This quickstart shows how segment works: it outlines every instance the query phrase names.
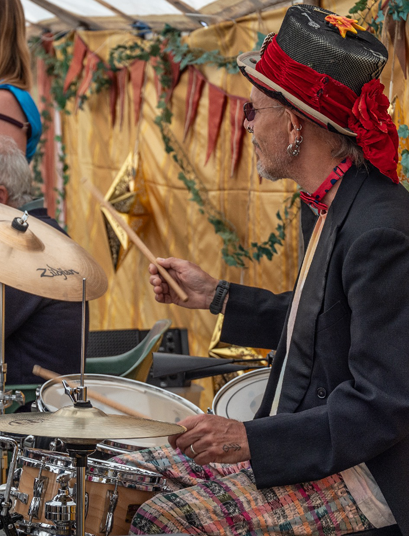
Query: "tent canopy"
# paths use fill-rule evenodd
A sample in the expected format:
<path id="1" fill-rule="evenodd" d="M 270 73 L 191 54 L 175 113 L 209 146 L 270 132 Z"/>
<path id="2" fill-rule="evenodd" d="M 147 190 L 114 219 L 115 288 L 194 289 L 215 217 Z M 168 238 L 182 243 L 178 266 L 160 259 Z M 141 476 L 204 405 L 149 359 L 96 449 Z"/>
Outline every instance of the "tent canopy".
<path id="1" fill-rule="evenodd" d="M 148 2 L 144 0 L 78 0 L 22 0 L 30 33 L 43 29 L 55 32 L 70 28 L 75 28 L 79 27 L 96 30 L 111 29 L 124 29 L 134 22 L 143 22 L 148 25 L 154 30 L 159 30 L 167 23 L 181 30 L 189 31 L 205 26 L 239 18 L 253 12 L 277 7 L 292 3 L 284 0 L 152 0 Z"/>

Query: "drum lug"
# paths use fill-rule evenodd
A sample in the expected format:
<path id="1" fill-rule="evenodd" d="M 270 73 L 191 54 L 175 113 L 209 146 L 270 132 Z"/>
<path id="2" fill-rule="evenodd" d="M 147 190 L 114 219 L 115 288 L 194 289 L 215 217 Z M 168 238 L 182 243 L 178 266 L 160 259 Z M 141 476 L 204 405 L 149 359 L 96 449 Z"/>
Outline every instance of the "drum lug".
<path id="1" fill-rule="evenodd" d="M 118 482 L 116 482 L 114 491 L 110 491 L 112 490 L 107 491 L 107 500 L 109 501 L 109 505 L 106 517 L 105 526 L 101 523 L 100 532 L 105 532 L 105 536 L 109 536 L 112 530 L 114 517 L 114 512 L 116 508 L 118 500 L 118 493 L 117 489 L 118 485 Z"/>
<path id="2" fill-rule="evenodd" d="M 14 498 L 20 502 L 26 505 L 28 502 L 28 494 L 23 493 L 19 492 L 15 489 L 12 488 L 10 491 L 10 496 Z"/>
<path id="3" fill-rule="evenodd" d="M 39 519 L 39 513 L 42 501 L 42 498 L 46 490 L 48 482 L 48 478 L 40 476 L 34 479 L 34 483 L 33 490 L 33 497 L 30 504 L 28 512 L 29 517 L 31 522 L 33 518 Z"/>

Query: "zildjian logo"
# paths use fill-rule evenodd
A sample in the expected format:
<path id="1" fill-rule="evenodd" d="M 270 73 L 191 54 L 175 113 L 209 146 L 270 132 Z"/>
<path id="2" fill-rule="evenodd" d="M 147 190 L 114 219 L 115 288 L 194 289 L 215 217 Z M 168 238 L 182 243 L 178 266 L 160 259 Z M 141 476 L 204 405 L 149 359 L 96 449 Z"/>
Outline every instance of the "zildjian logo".
<path id="1" fill-rule="evenodd" d="M 237 451 L 241 449 L 241 446 L 238 444 L 234 444 L 226 445 L 227 444 L 223 445 L 223 450 L 224 452 L 228 452 L 230 450 Z"/>
<path id="2" fill-rule="evenodd" d="M 72 269 L 64 270 L 60 268 L 53 268 L 47 264 L 45 268 L 37 268 L 37 271 L 42 271 L 42 273 L 40 277 L 56 277 L 61 276 L 66 280 L 67 280 L 67 276 L 76 274 L 80 273 Z"/>

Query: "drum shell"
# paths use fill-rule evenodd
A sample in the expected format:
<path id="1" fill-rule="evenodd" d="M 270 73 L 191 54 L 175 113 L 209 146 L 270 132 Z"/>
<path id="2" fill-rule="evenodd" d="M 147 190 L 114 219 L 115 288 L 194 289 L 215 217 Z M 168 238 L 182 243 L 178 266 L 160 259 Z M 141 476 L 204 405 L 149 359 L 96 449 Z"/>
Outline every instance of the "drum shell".
<path id="1" fill-rule="evenodd" d="M 85 374 L 84 378 L 85 384 L 88 388 L 116 401 L 137 410 L 150 419 L 176 423 L 188 416 L 203 414 L 202 410 L 189 401 L 175 394 L 155 386 L 121 377 L 107 375 Z M 37 401 L 38 410 L 42 412 L 54 411 L 70 404 L 68 397 L 64 393 L 64 387 L 53 379 L 43 384 L 38 394 Z M 105 452 L 108 458 L 114 455 L 149 447 L 161 445 L 167 443 L 167 436 L 158 438 L 123 440 L 121 439 L 110 441 L 111 445 L 106 446 L 102 443 L 96 448 Z M 123 414 L 121 412 L 89 397 L 94 406 L 109 414 Z M 79 382 L 80 375 L 68 375 L 61 378 L 75 382 Z M 113 445 L 114 449 L 108 447 Z"/>
<path id="2" fill-rule="evenodd" d="M 243 422 L 248 421 L 253 419 L 260 405 L 267 384 L 271 369 L 267 367 L 243 374 L 226 383 L 216 394 L 213 400 L 212 409 L 214 414 Z"/>
<path id="3" fill-rule="evenodd" d="M 28 499 L 26 505 L 17 497 L 14 502 L 11 512 L 21 514 L 27 522 L 29 519 L 29 510 L 31 502 L 34 496 L 34 491 L 35 479 L 39 477 L 41 467 L 42 467 L 41 476 L 44 488 L 41 495 L 40 504 L 37 515 L 32 518 L 33 523 L 51 523 L 45 517 L 44 509 L 45 503 L 53 499 L 58 492 L 60 487 L 57 481 L 57 477 L 61 474 L 72 474 L 74 470 L 73 463 L 70 457 L 62 453 L 57 454 L 50 451 L 35 449 L 26 449 L 23 456 L 19 456 L 18 461 L 18 465 L 22 468 L 17 492 L 20 494 L 26 494 Z"/>
<path id="4" fill-rule="evenodd" d="M 99 535 L 106 535 L 105 526 L 110 505 L 110 498 L 116 487 L 118 497 L 114 511 L 110 536 L 116 536 L 127 534 L 133 517 L 139 507 L 145 502 L 163 489 L 164 481 L 161 476 L 155 473 L 141 469 L 93 459 L 89 459 L 86 475 L 85 490 L 88 504 L 85 521 L 85 531 L 90 534 Z"/>

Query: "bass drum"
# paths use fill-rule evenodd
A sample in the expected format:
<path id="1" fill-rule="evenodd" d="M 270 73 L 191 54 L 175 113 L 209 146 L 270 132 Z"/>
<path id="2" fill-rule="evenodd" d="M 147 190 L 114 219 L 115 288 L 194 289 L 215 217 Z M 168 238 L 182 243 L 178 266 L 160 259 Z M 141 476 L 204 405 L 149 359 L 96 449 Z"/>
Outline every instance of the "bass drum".
<path id="1" fill-rule="evenodd" d="M 260 406 L 263 395 L 267 384 L 271 369 L 268 367 L 249 372 L 235 378 L 224 385 L 217 393 L 213 401 L 212 409 L 214 414 L 243 422 L 252 420 Z"/>
<path id="2" fill-rule="evenodd" d="M 129 379 L 110 375 L 84 374 L 84 383 L 89 389 L 136 410 L 150 419 L 173 423 L 177 423 L 186 417 L 204 413 L 201 409 L 189 401 L 175 394 L 155 386 Z M 65 393 L 63 385 L 55 380 L 50 380 L 42 385 L 37 400 L 37 406 L 40 412 L 53 412 L 65 406 L 71 405 L 71 401 Z M 119 447 L 119 451 L 136 449 L 162 445 L 167 443 L 167 437 L 156 437 L 158 438 L 120 440 L 109 443 Z M 98 408 L 108 414 L 123 414 L 123 413 L 101 402 L 94 400 L 91 395 L 89 398 L 94 407 Z M 80 384 L 80 374 L 61 376 L 61 378 Z M 111 454 L 116 454 L 119 452 L 113 449 Z M 58 437 L 58 429 L 55 436 Z"/>

